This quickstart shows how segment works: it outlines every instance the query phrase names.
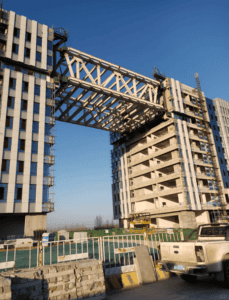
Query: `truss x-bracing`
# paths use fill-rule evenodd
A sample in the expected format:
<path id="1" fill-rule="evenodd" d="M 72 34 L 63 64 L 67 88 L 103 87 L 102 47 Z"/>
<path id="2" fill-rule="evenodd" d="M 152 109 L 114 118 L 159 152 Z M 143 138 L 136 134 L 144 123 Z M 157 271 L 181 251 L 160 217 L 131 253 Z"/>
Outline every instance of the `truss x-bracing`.
<path id="1" fill-rule="evenodd" d="M 61 57 L 55 68 L 59 73 L 62 80 L 55 94 L 56 103 L 55 114 L 57 120 L 95 128 L 122 133 L 126 131 L 131 131 L 154 118 L 157 113 L 164 110 L 163 103 L 159 103 L 157 96 L 158 87 L 160 83 L 152 78 L 146 77 L 116 65 L 69 47 L 63 51 L 59 49 Z"/>

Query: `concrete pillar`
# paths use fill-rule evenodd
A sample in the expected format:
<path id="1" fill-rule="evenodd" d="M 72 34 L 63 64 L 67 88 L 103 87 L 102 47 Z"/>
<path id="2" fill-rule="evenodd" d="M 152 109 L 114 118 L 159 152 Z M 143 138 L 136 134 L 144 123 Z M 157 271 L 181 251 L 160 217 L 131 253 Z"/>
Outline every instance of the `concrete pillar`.
<path id="1" fill-rule="evenodd" d="M 177 143 L 177 139 L 178 138 L 174 137 L 170 139 L 170 145 L 178 144 Z"/>
<path id="2" fill-rule="evenodd" d="M 124 219 L 123 221 L 123 225 L 124 229 L 128 229 L 128 223 L 127 219 Z"/>
<path id="3" fill-rule="evenodd" d="M 178 198 L 179 204 L 187 204 L 185 203 L 184 202 L 184 198 L 183 193 L 179 193 L 181 194 L 178 194 Z"/>
<path id="4" fill-rule="evenodd" d="M 210 218 L 209 211 L 196 211 L 196 221 L 198 226 L 202 224 L 204 224 L 211 223 Z"/>
<path id="5" fill-rule="evenodd" d="M 36 230 L 46 230 L 47 228 L 47 215 L 45 214 L 34 215 L 36 214 L 32 215 L 26 215 L 25 217 L 25 221 L 24 232 L 25 236 L 32 236 L 34 235 L 33 231 Z"/>
<path id="6" fill-rule="evenodd" d="M 195 213 L 194 211 L 183 211 L 179 213 L 179 224 L 181 228 L 188 228 L 195 229 L 197 226 L 196 218 Z"/>
<path id="7" fill-rule="evenodd" d="M 176 149 L 176 151 L 172 151 L 171 153 L 172 157 L 172 159 L 179 158 L 179 153 Z"/>

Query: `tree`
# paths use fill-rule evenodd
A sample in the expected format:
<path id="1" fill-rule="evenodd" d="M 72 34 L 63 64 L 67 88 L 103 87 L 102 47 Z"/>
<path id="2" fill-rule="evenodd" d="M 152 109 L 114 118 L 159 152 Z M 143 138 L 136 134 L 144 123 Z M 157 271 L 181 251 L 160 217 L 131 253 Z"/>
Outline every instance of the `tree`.
<path id="1" fill-rule="evenodd" d="M 99 215 L 97 217 L 96 215 L 95 222 L 95 227 L 99 227 L 102 226 L 103 222 L 102 217 L 103 216 Z"/>
<path id="2" fill-rule="evenodd" d="M 106 220 L 105 223 L 105 225 L 109 227 L 110 223 L 109 220 Z"/>

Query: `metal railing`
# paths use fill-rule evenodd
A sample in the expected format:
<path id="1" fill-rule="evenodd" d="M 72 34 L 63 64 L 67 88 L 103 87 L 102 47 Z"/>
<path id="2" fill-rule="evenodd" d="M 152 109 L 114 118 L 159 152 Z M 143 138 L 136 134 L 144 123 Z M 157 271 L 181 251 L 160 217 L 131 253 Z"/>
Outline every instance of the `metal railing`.
<path id="1" fill-rule="evenodd" d="M 42 212 L 50 212 L 54 211 L 54 203 L 52 202 L 48 202 L 46 203 L 42 203 Z"/>
<path id="2" fill-rule="evenodd" d="M 105 274 L 117 273 L 124 269 L 132 270 L 134 268 L 135 246 L 142 245 L 147 245 L 150 254 L 155 262 L 160 259 L 160 252 L 158 248 L 161 242 L 171 242 L 180 241 L 183 239 L 182 234 L 177 232 L 170 233 L 160 232 L 162 233 L 146 234 L 132 234 L 85 238 L 43 242 L 33 241 L 33 245 L 21 244 L 16 245 L 16 242 L 8 242 L 10 243 L 0 245 L 0 270 L 13 267 L 10 263 L 14 262 L 14 269 L 30 268 L 32 267 L 48 265 L 70 261 L 74 261 L 84 259 L 97 259 L 103 261 L 103 265 Z"/>

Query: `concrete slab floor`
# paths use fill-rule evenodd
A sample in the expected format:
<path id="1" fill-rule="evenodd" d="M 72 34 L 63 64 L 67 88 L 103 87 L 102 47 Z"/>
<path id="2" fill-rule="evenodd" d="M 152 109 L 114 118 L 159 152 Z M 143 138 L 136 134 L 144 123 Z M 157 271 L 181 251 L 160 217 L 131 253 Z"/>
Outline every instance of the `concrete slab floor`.
<path id="1" fill-rule="evenodd" d="M 225 288 L 222 282 L 218 282 L 212 277 L 203 278 L 198 280 L 195 284 L 187 283 L 177 276 L 178 277 L 173 277 L 167 280 L 159 281 L 149 284 L 141 286 L 131 289 L 119 290 L 107 292 L 106 300 L 112 299 L 129 300 L 141 300 L 139 299 L 148 300 L 188 300 L 208 300 L 229 299 L 229 289 Z"/>

